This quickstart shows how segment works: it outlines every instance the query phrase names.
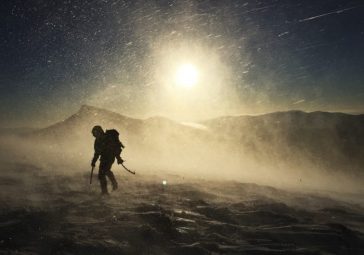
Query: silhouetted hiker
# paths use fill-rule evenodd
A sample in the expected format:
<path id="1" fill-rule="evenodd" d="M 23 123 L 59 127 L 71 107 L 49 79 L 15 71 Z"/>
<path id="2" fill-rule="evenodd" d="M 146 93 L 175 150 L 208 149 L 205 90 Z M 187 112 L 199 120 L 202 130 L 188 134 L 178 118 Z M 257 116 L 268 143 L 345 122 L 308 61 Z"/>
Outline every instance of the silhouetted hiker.
<path id="1" fill-rule="evenodd" d="M 100 183 L 102 194 L 108 194 L 106 175 L 109 178 L 112 184 L 113 190 L 115 190 L 118 188 L 118 184 L 111 169 L 116 157 L 118 164 L 122 164 L 123 160 L 121 159 L 120 154 L 124 145 L 120 142 L 119 137 L 119 133 L 115 129 L 103 131 L 102 126 L 93 126 L 92 133 L 95 138 L 94 149 L 95 150 L 93 160 L 92 158 L 91 166 L 94 167 L 99 157 L 100 157 L 99 171 L 98 176 Z"/>

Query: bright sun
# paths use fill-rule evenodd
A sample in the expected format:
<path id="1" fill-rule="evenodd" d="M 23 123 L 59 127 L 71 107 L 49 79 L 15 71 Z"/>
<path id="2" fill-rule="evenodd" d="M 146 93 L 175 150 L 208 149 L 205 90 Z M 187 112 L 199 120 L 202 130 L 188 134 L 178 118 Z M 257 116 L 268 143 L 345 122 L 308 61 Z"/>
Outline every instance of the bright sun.
<path id="1" fill-rule="evenodd" d="M 193 87 L 197 83 L 198 79 L 198 73 L 197 69 L 194 65 L 190 64 L 183 64 L 185 65 L 181 65 L 177 70 L 175 80 L 176 78 L 176 84 L 179 86 L 189 88 Z"/>

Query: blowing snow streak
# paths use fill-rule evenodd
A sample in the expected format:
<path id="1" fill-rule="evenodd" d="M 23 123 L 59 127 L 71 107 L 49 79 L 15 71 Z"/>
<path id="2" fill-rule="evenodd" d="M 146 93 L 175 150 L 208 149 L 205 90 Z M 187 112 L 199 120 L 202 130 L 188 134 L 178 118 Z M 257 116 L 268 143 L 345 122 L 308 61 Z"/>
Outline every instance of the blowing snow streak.
<path id="1" fill-rule="evenodd" d="M 314 20 L 320 18 L 334 14 L 340 14 L 350 10 L 363 7 L 364 6 L 354 6 L 356 7 L 351 7 L 347 8 L 334 11 L 322 14 L 299 20 L 299 22 L 302 22 Z"/>

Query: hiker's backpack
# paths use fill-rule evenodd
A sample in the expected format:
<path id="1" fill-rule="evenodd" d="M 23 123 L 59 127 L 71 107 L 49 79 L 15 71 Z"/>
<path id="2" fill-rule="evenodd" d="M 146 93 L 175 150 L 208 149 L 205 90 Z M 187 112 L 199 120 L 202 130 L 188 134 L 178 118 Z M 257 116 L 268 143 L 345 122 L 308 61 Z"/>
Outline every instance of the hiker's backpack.
<path id="1" fill-rule="evenodd" d="M 113 129 L 109 130 L 106 130 L 105 134 L 106 136 L 106 145 L 108 153 L 113 154 L 114 157 L 119 156 L 122 150 L 123 146 L 119 139 L 119 134 L 117 130 Z"/>

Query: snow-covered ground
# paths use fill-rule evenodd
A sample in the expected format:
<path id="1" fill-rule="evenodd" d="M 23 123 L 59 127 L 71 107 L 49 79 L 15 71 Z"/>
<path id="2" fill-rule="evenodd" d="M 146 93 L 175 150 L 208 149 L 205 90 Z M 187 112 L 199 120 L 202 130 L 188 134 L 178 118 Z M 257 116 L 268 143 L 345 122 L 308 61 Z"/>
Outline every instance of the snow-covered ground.
<path id="1" fill-rule="evenodd" d="M 364 254 L 364 206 L 354 198 L 345 202 L 320 194 L 286 191 L 271 187 L 248 183 L 211 181 L 199 179 L 187 179 L 177 175 L 155 174 L 139 174 L 133 176 L 115 166 L 114 171 L 119 182 L 119 189 L 107 197 L 100 197 L 96 170 L 92 185 L 89 184 L 89 172 L 76 171 L 72 174 L 65 174 L 55 169 L 42 169 L 29 164 L 5 163 L 1 165 L 0 190 L 1 211 L 0 216 L 0 250 L 2 254 Z M 162 185 L 163 179 L 167 179 L 167 185 Z"/>

